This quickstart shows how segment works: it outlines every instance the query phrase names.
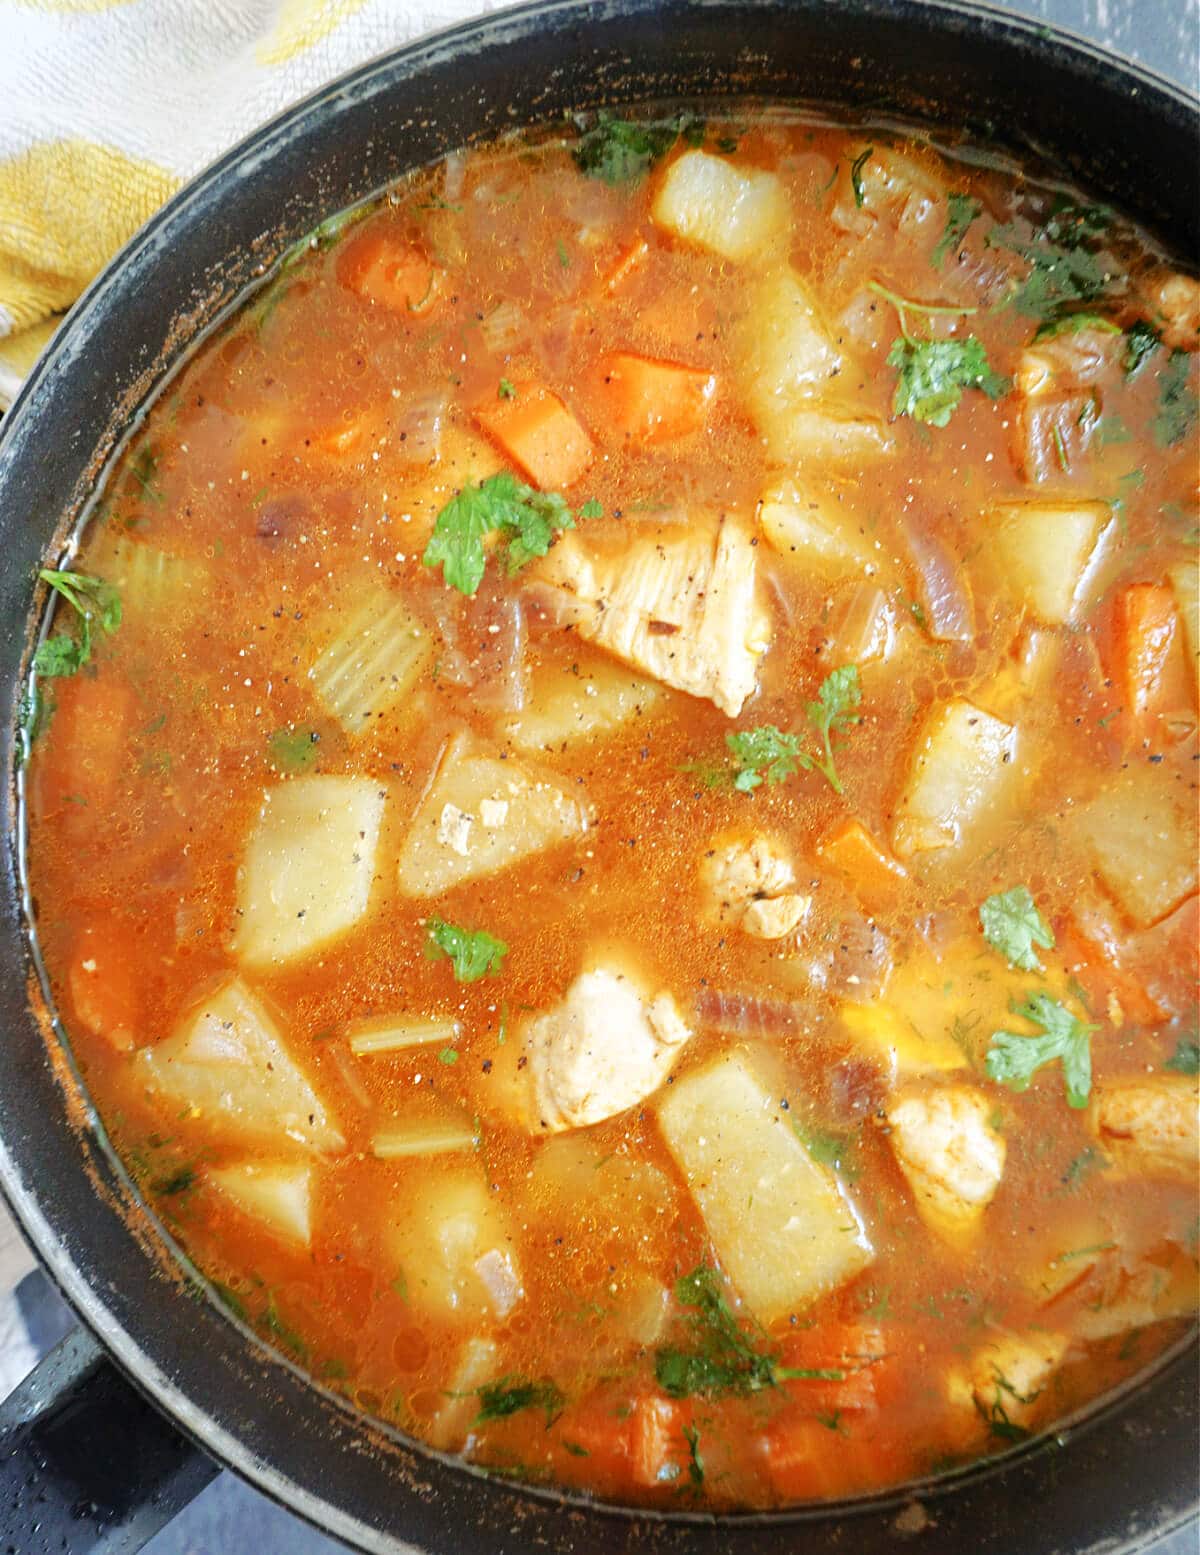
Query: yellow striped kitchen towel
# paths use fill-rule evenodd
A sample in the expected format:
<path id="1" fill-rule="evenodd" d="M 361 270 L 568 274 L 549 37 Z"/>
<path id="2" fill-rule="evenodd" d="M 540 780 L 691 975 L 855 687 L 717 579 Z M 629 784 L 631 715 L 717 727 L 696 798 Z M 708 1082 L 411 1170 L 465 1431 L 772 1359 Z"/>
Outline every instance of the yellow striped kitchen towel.
<path id="1" fill-rule="evenodd" d="M 10 402 L 62 314 L 115 252 L 175 189 L 250 130 L 338 74 L 413 37 L 496 6 L 495 0 L 0 0 L 0 410 Z"/>

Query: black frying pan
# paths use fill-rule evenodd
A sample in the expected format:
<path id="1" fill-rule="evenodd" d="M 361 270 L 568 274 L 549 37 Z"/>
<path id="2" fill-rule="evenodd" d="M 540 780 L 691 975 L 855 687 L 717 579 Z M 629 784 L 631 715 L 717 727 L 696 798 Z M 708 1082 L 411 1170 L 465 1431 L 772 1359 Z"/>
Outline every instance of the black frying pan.
<path id="1" fill-rule="evenodd" d="M 463 142 L 562 111 L 617 102 L 758 97 L 826 102 L 835 114 L 940 121 L 1026 157 L 1035 155 L 1145 224 L 1183 256 L 1198 253 L 1200 145 L 1196 104 L 1177 88 L 1072 39 L 981 6 L 899 0 L 547 1 L 463 26 L 356 71 L 250 137 L 173 200 L 128 246 L 75 308 L 4 423 L 0 451 L 0 691 L 13 820 L 0 891 L 0 1178 L 11 1209 L 85 1325 L 0 1411 L 0 1548 L 18 1552 L 135 1548 L 224 1462 L 319 1526 L 364 1549 L 521 1555 L 530 1550 L 687 1555 L 920 1551 L 922 1555 L 1024 1555 L 1133 1549 L 1183 1523 L 1196 1503 L 1196 1351 L 1181 1345 L 1144 1380 L 1053 1435 L 927 1488 L 794 1515 L 724 1519 L 619 1514 L 493 1481 L 375 1427 L 316 1385 L 218 1307 L 134 1193 L 79 1085 L 62 1033 L 43 1034 L 41 998 L 22 905 L 19 797 L 13 730 L 35 568 L 80 519 L 106 459 L 186 348 L 297 237 L 327 215 Z"/>

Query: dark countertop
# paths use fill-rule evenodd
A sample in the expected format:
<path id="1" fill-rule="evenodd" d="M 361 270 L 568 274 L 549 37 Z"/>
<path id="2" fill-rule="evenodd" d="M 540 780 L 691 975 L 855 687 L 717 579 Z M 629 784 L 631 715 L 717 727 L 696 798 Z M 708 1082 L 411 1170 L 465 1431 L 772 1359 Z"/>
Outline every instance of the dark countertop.
<path id="1" fill-rule="evenodd" d="M 1006 8 L 1071 29 L 1197 91 L 1200 87 L 1200 0 L 1023 0 Z M 223 1473 L 178 1517 L 146 1546 L 147 1555 L 306 1555 L 344 1555 L 347 1547 L 318 1533 L 228 1473 Z M 18 1296 L 34 1351 L 52 1346 L 70 1325 L 70 1318 L 38 1270 L 21 1281 Z M 1147 1550 L 1144 1555 L 1196 1555 L 1200 1548 L 1200 1530 L 1193 1526 Z"/>

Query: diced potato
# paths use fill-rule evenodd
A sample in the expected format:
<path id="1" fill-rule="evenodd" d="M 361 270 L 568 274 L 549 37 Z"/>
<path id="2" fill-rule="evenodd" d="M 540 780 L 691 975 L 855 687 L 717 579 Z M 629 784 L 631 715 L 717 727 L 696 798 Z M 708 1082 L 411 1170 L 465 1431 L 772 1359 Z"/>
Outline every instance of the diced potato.
<path id="1" fill-rule="evenodd" d="M 851 407 L 831 404 L 822 408 L 798 409 L 774 419 L 772 427 L 763 426 L 771 458 L 801 466 L 809 461 L 827 462 L 851 472 L 865 461 L 890 452 L 896 447 L 894 439 L 880 418 L 855 413 Z"/>
<path id="2" fill-rule="evenodd" d="M 1185 642 L 1189 661 L 1200 684 L 1200 565 L 1194 560 L 1180 562 L 1170 570 L 1170 579 L 1183 625 Z"/>
<path id="3" fill-rule="evenodd" d="M 938 1030 L 922 1034 L 899 1011 L 885 1003 L 874 1002 L 870 1004 L 844 1003 L 839 1010 L 840 1020 L 862 1049 L 881 1061 L 892 1083 L 903 1077 L 962 1069 L 968 1064 L 964 1053 L 951 1037 Z"/>
<path id="4" fill-rule="evenodd" d="M 505 1318 L 523 1295 L 515 1245 L 502 1211 L 481 1175 L 474 1170 L 458 1170 L 441 1177 L 423 1182 L 419 1193 L 404 1192 L 399 1196 L 387 1235 L 388 1248 L 406 1283 L 408 1299 L 414 1310 L 432 1319 L 478 1324 L 488 1317 Z"/>
<path id="5" fill-rule="evenodd" d="M 892 849 L 903 860 L 921 852 L 959 846 L 974 819 L 996 800 L 1008 776 L 1016 747 L 1016 729 L 961 698 L 943 703 L 933 711 L 918 742 L 908 782 L 898 802 Z"/>
<path id="6" fill-rule="evenodd" d="M 1104 502 L 1055 503 L 1045 502 L 1015 502 L 998 505 L 990 514 L 993 560 L 998 571 L 1026 606 L 1044 623 L 1056 625 L 1072 621 L 1082 602 L 1086 583 L 1102 554 L 1102 539 L 1112 520 L 1110 507 Z"/>
<path id="7" fill-rule="evenodd" d="M 973 1356 L 970 1372 L 973 1395 L 978 1410 L 987 1422 L 997 1424 L 1024 1425 L 1036 1416 L 1038 1400 L 1060 1365 L 1068 1346 L 1067 1335 L 1037 1329 L 1022 1333 L 997 1333 Z"/>
<path id="8" fill-rule="evenodd" d="M 434 779 L 415 814 L 399 857 L 398 880 L 401 893 L 415 897 L 437 896 L 463 882 L 505 869 L 530 854 L 583 835 L 590 823 L 591 811 L 581 791 L 569 795 L 563 788 L 512 758 L 501 761 L 464 734 L 455 737 L 444 752 Z"/>
<path id="9" fill-rule="evenodd" d="M 392 1018 L 360 1024 L 348 1033 L 348 1042 L 351 1052 L 360 1056 L 401 1051 L 436 1043 L 451 1044 L 461 1035 L 461 1024 L 451 1017 L 432 1017 L 425 1019 Z"/>
<path id="10" fill-rule="evenodd" d="M 500 1348 L 493 1340 L 474 1336 L 464 1344 L 456 1370 L 426 1433 L 430 1445 L 444 1451 L 458 1450 L 465 1444 L 470 1428 L 480 1409 L 478 1390 L 499 1375 Z"/>
<path id="11" fill-rule="evenodd" d="M 204 1175 L 208 1182 L 245 1214 L 262 1222 L 285 1239 L 307 1248 L 311 1240 L 311 1167 L 300 1164 L 263 1164 L 245 1163 L 223 1168 L 209 1168 Z"/>
<path id="12" fill-rule="evenodd" d="M 1162 919 L 1197 889 L 1197 834 L 1194 793 L 1152 767 L 1127 769 L 1076 814 L 1075 827 L 1104 885 L 1133 924 L 1147 926 Z"/>
<path id="13" fill-rule="evenodd" d="M 709 250 L 735 262 L 755 258 L 784 238 L 791 218 L 785 189 L 773 174 L 750 168 L 741 169 L 726 160 L 694 149 L 679 157 L 669 168 L 653 201 L 652 216 L 656 223 L 686 243 Z"/>
<path id="14" fill-rule="evenodd" d="M 1155 1177 L 1175 1177 L 1194 1184 L 1200 1164 L 1200 1090 L 1191 1076 L 1171 1074 L 1154 1074 L 1121 1081 L 1106 1081 L 1094 1088 L 1089 1113 L 1091 1124 L 1106 1154 L 1128 1174 Z"/>
<path id="15" fill-rule="evenodd" d="M 353 927 L 367 913 L 385 797 L 374 779 L 318 775 L 290 780 L 267 792 L 248 846 L 240 876 L 239 921 L 232 947 L 243 963 L 255 967 L 278 966 L 306 955 Z"/>
<path id="16" fill-rule="evenodd" d="M 535 673 L 526 709 L 503 720 L 499 728 L 513 744 L 526 751 L 555 751 L 619 731 L 627 724 L 652 716 L 664 702 L 663 690 L 653 682 L 637 676 L 609 660 L 598 657 L 567 669 L 556 666 Z"/>
<path id="17" fill-rule="evenodd" d="M 762 494 L 758 511 L 759 523 L 770 545 L 783 556 L 795 557 L 809 571 L 830 577 L 851 574 L 870 574 L 876 570 L 855 528 L 852 514 L 845 511 L 829 496 L 812 489 L 802 489 L 796 481 L 782 480 L 772 484 Z"/>
<path id="18" fill-rule="evenodd" d="M 814 1299 L 858 1274 L 873 1258 L 873 1249 L 855 1211 L 832 1174 L 813 1160 L 774 1099 L 741 1057 L 735 1054 L 678 1080 L 659 1101 L 658 1120 L 665 1139 L 701 1211 L 718 1257 L 753 1314 L 768 1325 L 808 1306 Z"/>
<path id="19" fill-rule="evenodd" d="M 1084 1206 L 1076 1211 L 1064 1222 L 1058 1219 L 1050 1228 L 1039 1231 L 1036 1254 L 1022 1273 L 1022 1281 L 1032 1297 L 1045 1307 L 1082 1284 L 1102 1265 L 1120 1261 L 1121 1249 L 1114 1235 L 1114 1224 L 1112 1218 Z"/>
<path id="20" fill-rule="evenodd" d="M 247 1138 L 280 1141 L 283 1137 L 316 1152 L 338 1152 L 345 1143 L 331 1114 L 320 1100 L 306 1076 L 288 1052 L 278 1029 L 263 1005 L 239 979 L 228 982 L 194 1008 L 167 1040 L 140 1051 L 134 1059 L 151 1090 L 188 1109 L 187 1116 L 205 1119 L 211 1127 Z"/>
<path id="21" fill-rule="evenodd" d="M 587 1131 L 552 1135 L 537 1149 L 529 1179 L 530 1202 L 538 1220 L 559 1224 L 579 1222 L 597 1233 L 609 1234 L 636 1222 L 675 1216 L 679 1207 L 678 1194 L 665 1172 L 638 1156 L 599 1145 Z"/>
<path id="22" fill-rule="evenodd" d="M 935 1089 L 904 1092 L 890 1103 L 887 1113 L 892 1151 L 912 1191 L 919 1214 L 935 1233 L 951 1243 L 961 1243 L 978 1232 L 983 1213 L 999 1188 L 1006 1157 L 1005 1141 L 990 1120 L 992 1105 L 985 1093 L 971 1085 L 955 1084 Z"/>
<path id="23" fill-rule="evenodd" d="M 409 694 L 433 653 L 430 635 L 397 598 L 382 591 L 373 591 L 333 640 L 321 652 L 307 673 L 320 705 L 352 736 L 362 734 L 375 720 Z"/>

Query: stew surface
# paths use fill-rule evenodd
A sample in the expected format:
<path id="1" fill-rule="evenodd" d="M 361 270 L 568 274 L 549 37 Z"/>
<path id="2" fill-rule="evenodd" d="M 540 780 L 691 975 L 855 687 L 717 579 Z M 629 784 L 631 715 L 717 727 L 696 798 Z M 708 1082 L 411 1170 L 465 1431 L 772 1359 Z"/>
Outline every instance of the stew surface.
<path id="1" fill-rule="evenodd" d="M 57 606 L 36 659 L 26 714 L 29 865 L 44 960 L 91 1093 L 130 1172 L 231 1311 L 363 1410 L 496 1473 L 674 1509 L 765 1507 L 871 1490 L 1009 1448 L 1150 1363 L 1195 1313 L 1197 1266 L 1197 282 L 1116 214 L 974 149 L 760 111 L 738 119 L 561 125 L 454 156 L 318 230 L 168 387 L 130 443 L 76 552 L 41 575 Z"/>

